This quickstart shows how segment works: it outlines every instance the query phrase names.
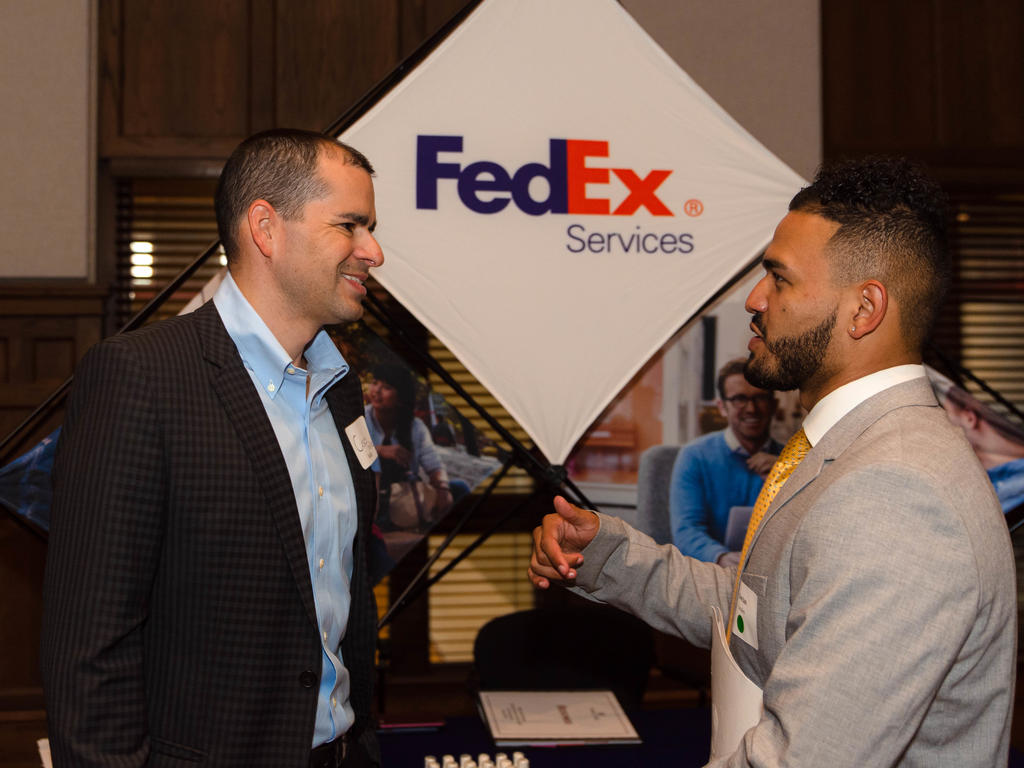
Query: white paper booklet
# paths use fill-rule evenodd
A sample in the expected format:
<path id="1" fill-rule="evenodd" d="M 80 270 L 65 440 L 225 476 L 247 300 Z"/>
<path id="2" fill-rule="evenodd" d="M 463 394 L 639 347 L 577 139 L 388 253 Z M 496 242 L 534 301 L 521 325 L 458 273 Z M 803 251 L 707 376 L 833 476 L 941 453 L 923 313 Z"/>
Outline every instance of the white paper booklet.
<path id="1" fill-rule="evenodd" d="M 536 745 L 629 744 L 641 743 L 639 736 L 623 710 L 613 692 L 609 690 L 579 690 L 575 691 L 483 691 L 479 694 L 481 711 L 497 746 Z"/>

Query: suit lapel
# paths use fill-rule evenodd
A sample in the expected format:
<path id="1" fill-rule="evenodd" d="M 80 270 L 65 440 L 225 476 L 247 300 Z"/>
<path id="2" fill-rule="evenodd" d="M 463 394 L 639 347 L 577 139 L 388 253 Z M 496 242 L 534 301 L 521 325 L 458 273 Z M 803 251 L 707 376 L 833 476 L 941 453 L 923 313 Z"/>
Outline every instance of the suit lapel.
<path id="1" fill-rule="evenodd" d="M 792 499 L 818 476 L 825 467 L 839 456 L 867 429 L 887 413 L 897 408 L 912 405 L 936 405 L 934 394 L 927 379 L 915 379 L 884 390 L 859 404 L 836 423 L 808 453 L 776 495 L 757 530 L 751 544 L 750 550 L 768 521 Z"/>
<path id="2" fill-rule="evenodd" d="M 363 560 L 365 547 L 361 545 L 364 536 L 368 533 L 375 507 L 375 490 L 370 470 L 362 468 L 345 431 L 346 427 L 363 415 L 362 391 L 355 373 L 350 372 L 324 395 L 326 399 L 345 451 L 353 483 L 357 507 L 358 525 L 355 545 L 355 572 L 358 577 L 363 571 Z"/>
<path id="3" fill-rule="evenodd" d="M 372 470 L 362 468 L 345 431 L 346 427 L 363 415 L 363 401 L 361 385 L 355 372 L 350 372 L 328 391 L 325 396 L 346 454 L 355 493 L 358 524 L 353 546 L 353 574 L 351 586 L 351 606 L 347 628 L 342 643 L 342 655 L 350 674 L 350 699 L 359 718 L 365 718 L 371 707 L 373 685 L 372 662 L 377 636 L 376 622 L 377 618 L 370 579 L 369 558 L 369 542 L 376 505 L 376 489 Z"/>
<path id="4" fill-rule="evenodd" d="M 306 611 L 314 626 L 318 626 L 307 559 L 306 548 L 289 473 L 276 436 L 248 372 L 243 365 L 236 349 L 211 300 L 195 312 L 197 327 L 210 382 L 236 432 L 237 436 L 250 460 L 274 521 Z"/>

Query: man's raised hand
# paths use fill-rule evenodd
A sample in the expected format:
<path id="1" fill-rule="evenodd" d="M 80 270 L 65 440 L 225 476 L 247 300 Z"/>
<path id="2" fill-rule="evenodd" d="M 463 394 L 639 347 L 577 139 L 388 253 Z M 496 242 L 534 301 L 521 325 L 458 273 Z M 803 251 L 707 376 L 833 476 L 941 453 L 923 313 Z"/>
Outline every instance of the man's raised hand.
<path id="1" fill-rule="evenodd" d="M 570 503 L 560 496 L 554 498 L 555 513 L 546 515 L 539 526 L 533 531 L 534 543 L 528 574 L 533 585 L 544 590 L 554 581 L 570 581 L 576 578 L 576 570 L 583 562 L 582 551 L 597 533 L 600 527 L 599 519 L 594 512 L 582 509 Z"/>

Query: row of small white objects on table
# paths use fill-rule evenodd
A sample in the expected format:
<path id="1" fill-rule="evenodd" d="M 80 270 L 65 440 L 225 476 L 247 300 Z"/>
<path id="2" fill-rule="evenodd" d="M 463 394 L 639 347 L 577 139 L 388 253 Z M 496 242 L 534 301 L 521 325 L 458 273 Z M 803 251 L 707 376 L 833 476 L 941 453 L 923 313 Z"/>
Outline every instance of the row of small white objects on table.
<path id="1" fill-rule="evenodd" d="M 529 761 L 522 752 L 515 751 L 511 758 L 504 752 L 496 753 L 493 759 L 486 753 L 480 753 L 475 761 L 470 754 L 462 754 L 458 761 L 450 754 L 443 755 L 440 762 L 432 755 L 426 756 L 424 760 L 424 768 L 529 768 Z"/>

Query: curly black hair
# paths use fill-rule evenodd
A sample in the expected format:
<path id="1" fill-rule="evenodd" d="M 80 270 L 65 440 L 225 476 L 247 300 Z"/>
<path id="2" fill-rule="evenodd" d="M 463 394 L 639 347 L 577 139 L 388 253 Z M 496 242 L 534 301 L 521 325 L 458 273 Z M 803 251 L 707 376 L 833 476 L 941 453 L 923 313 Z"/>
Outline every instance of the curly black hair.
<path id="1" fill-rule="evenodd" d="M 900 323 L 909 349 L 920 350 L 930 330 L 949 284 L 951 268 L 947 231 L 947 199 L 939 185 L 919 166 L 906 158 L 874 156 L 853 160 L 844 160 L 822 165 L 812 184 L 797 192 L 788 210 L 812 213 L 838 223 L 840 227 L 831 238 L 827 251 L 833 281 L 841 285 L 875 278 L 884 284 L 898 307 Z"/>

